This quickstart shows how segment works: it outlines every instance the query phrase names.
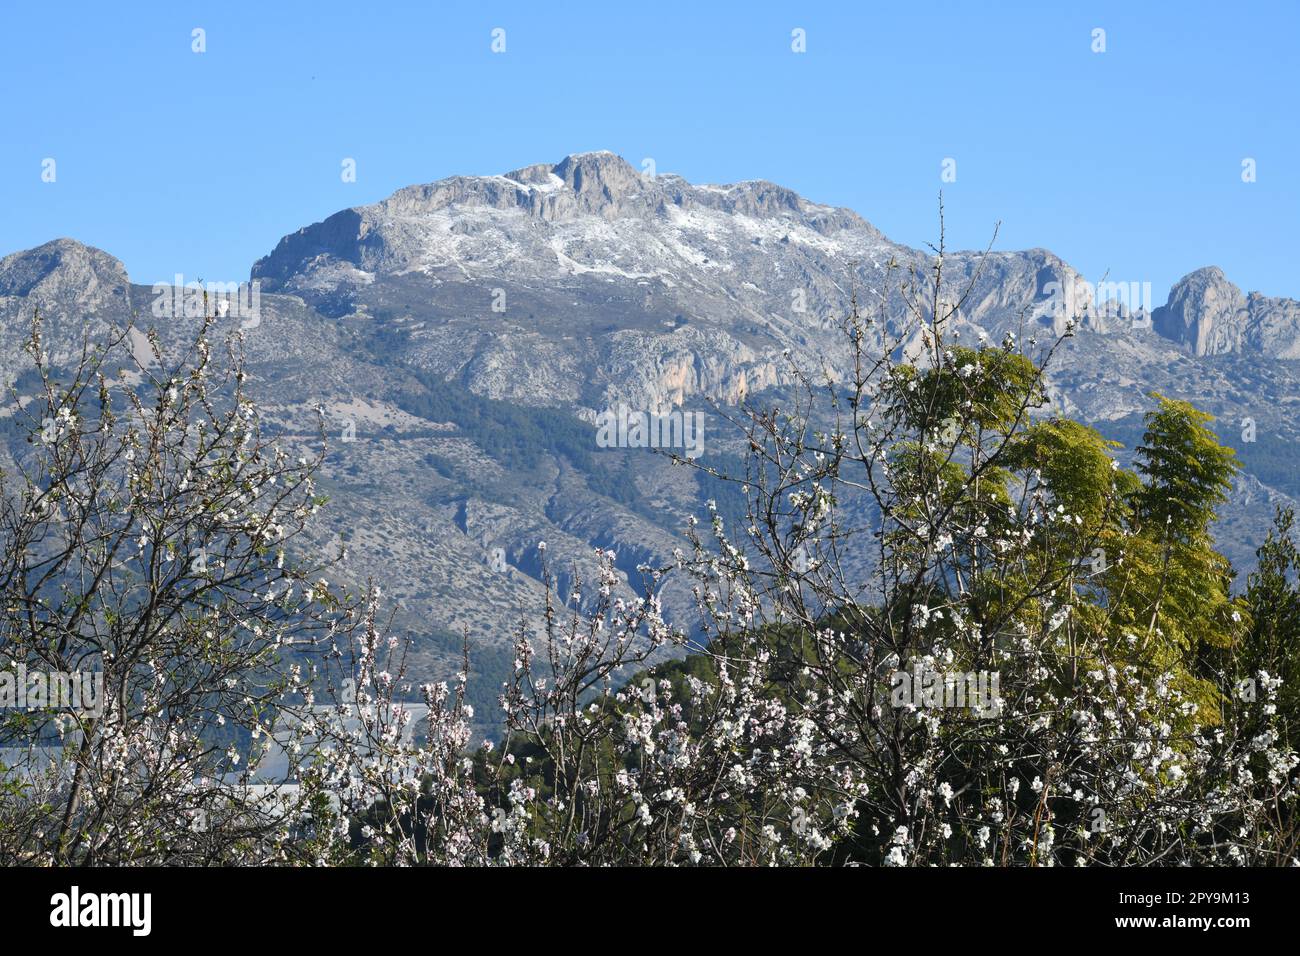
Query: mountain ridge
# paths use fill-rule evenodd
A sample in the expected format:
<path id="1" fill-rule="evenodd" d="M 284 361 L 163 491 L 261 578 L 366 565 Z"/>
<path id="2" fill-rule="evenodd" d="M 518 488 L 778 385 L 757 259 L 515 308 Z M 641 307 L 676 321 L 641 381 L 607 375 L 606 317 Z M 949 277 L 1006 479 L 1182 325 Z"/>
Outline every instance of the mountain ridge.
<path id="1" fill-rule="evenodd" d="M 395 274 L 429 264 L 416 261 L 411 248 L 387 249 L 383 230 L 402 218 L 431 215 L 456 206 L 523 211 L 543 222 L 569 222 L 588 216 L 611 218 L 664 217 L 670 205 L 687 212 L 694 207 L 757 219 L 789 219 L 827 238 L 850 229 L 879 245 L 878 253 L 899 251 L 910 257 L 926 254 L 891 240 L 854 210 L 815 203 L 782 186 L 760 179 L 727 184 L 691 184 L 673 172 L 646 176 L 614 152 L 603 150 L 570 154 L 554 164 L 538 163 L 490 176 L 456 175 L 430 183 L 404 186 L 378 202 L 344 209 L 287 235 L 250 267 L 250 279 L 260 280 L 267 291 L 303 292 L 309 302 L 315 292 L 374 280 L 366 265 Z M 1300 358 L 1300 302 L 1237 287 L 1216 264 L 1189 271 L 1173 285 L 1164 305 L 1151 310 L 1155 331 L 1198 355 L 1257 349 L 1284 358 Z M 129 282 L 124 264 L 105 250 L 63 237 L 0 257 L 0 299 L 28 296 L 42 279 L 74 284 L 85 301 L 107 283 L 118 295 Z M 573 274 L 600 273 L 633 280 L 653 278 L 654 274 L 621 270 L 613 263 L 576 262 L 552 244 L 550 261 Z M 1066 262 L 1042 246 L 1023 250 L 993 252 L 989 258 L 1026 257 L 1041 271 L 1054 269 L 1079 276 Z M 35 262 L 64 263 L 71 258 L 72 272 L 32 269 Z M 980 253 L 958 249 L 947 255 L 962 262 Z M 26 288 L 20 280 L 25 272 L 30 277 Z"/>

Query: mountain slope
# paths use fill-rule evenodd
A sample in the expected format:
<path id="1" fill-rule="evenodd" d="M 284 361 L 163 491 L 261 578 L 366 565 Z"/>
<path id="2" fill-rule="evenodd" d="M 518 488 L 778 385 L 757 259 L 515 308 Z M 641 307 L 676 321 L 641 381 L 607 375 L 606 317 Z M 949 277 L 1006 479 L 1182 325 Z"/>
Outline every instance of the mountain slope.
<path id="1" fill-rule="evenodd" d="M 614 154 L 593 152 L 496 176 L 460 177 L 403 189 L 374 205 L 345 210 L 284 238 L 251 271 L 261 285 L 260 314 L 243 332 L 252 387 L 273 426 L 291 443 L 316 447 L 314 405 L 325 408 L 331 439 L 323 485 L 332 498 L 317 543 L 347 539 L 350 555 L 342 572 L 356 585 L 377 574 L 398 611 L 397 625 L 418 638 L 420 676 L 452 670 L 464 629 L 475 647 L 480 713 L 490 713 L 512 633 L 544 601 L 541 543 L 564 600 L 576 571 L 590 573 L 593 548 L 613 549 L 632 590 L 641 564 L 668 565 L 687 517 L 726 492 L 647 449 L 603 449 L 595 441 L 594 415 L 621 402 L 646 412 L 682 406 L 705 413 L 705 460 L 735 463 L 745 447 L 708 408 L 766 391 L 776 400 L 795 381 L 792 361 L 807 369 L 842 370 L 845 345 L 838 323 L 854 300 L 878 319 L 869 348 L 893 347 L 904 327 L 905 297 L 896 287 L 912 271 L 928 277 L 936 258 L 891 241 L 856 213 L 811 202 L 775 184 L 693 185 L 672 174 L 647 178 Z M 1090 301 L 1077 271 L 1045 249 L 990 254 L 948 252 L 943 263 L 945 300 L 961 303 L 955 332 L 967 342 L 1013 334 L 1046 347 L 1077 311 L 1084 321 L 1052 363 L 1052 408 L 1091 423 L 1132 447 L 1152 389 L 1190 400 L 1221 417 L 1221 433 L 1248 465 L 1220 530 L 1225 553 L 1247 568 L 1275 504 L 1300 493 L 1294 406 L 1300 399 L 1294 357 L 1300 356 L 1300 302 L 1242 293 L 1213 267 L 1187 275 L 1155 311 Z M 182 342 L 198 320 L 154 317 L 155 290 L 131 284 L 120 261 L 70 239 L 0 258 L 0 377 L 13 384 L 25 365 L 19 350 L 36 307 L 49 319 L 46 345 L 57 362 L 71 361 L 83 339 L 123 325 L 133 311 L 172 345 Z M 687 583 L 669 577 L 660 595 L 671 617 L 687 623 L 692 607 Z"/>

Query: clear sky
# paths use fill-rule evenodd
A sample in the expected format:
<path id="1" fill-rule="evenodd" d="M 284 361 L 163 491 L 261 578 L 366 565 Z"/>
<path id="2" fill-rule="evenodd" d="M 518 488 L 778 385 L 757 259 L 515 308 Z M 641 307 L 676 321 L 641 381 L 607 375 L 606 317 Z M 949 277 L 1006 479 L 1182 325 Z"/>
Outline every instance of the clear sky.
<path id="1" fill-rule="evenodd" d="M 68 235 L 121 257 L 135 281 L 148 283 L 180 274 L 212 281 L 236 281 L 286 233 L 402 187 L 455 174 L 491 174 L 585 150 L 608 149 L 698 182 L 772 179 L 815 201 L 853 208 L 895 240 L 918 246 L 936 237 L 938 189 L 945 189 L 949 242 L 955 247 L 981 247 L 1001 219 L 1000 249 L 1049 247 L 1094 280 L 1151 281 L 1158 304 L 1173 281 L 1197 267 L 1218 263 L 1244 289 L 1300 298 L 1300 2 L 1040 2 L 648 3 L 243 2 L 34 3 L 0 0 L 0 255 Z M 956 182 L 940 183 L 944 159 L 956 159 Z M 192 53 L 193 29 L 206 30 L 206 53 Z M 341 181 L 341 163 L 355 158 L 357 182 Z M 492 53 L 492 30 L 505 29 L 505 53 Z M 806 53 L 791 50 L 795 28 L 806 30 Z M 1254 159 L 1257 181 L 1242 182 L 1242 161 Z M 41 181 L 46 158 L 55 159 L 55 182 Z M 1105 53 L 1092 52 L 1096 28 L 1105 29 Z"/>

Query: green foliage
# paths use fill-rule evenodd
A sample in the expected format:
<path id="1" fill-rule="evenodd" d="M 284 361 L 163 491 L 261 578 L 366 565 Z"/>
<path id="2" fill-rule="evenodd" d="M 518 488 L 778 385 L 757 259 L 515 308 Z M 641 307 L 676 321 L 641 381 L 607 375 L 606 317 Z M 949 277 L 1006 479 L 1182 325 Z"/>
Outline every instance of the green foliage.
<path id="1" fill-rule="evenodd" d="M 1220 444 L 1208 425 L 1214 418 L 1184 401 L 1166 398 L 1158 393 L 1151 393 L 1159 402 L 1159 408 L 1147 416 L 1143 444 L 1138 447 L 1138 471 L 1146 478 L 1146 486 L 1134 498 L 1138 519 L 1150 525 L 1168 525 L 1167 535 L 1190 546 L 1209 541 L 1208 529 L 1218 505 L 1227 500 L 1232 478 L 1239 469 L 1234 450 Z"/>
<path id="2" fill-rule="evenodd" d="M 1131 473 L 1117 469 L 1110 454 L 1120 443 L 1105 439 L 1091 427 L 1067 419 L 1052 419 L 1034 423 L 1023 431 L 1008 457 L 1011 468 L 1021 470 L 1038 470 L 1055 500 L 1069 514 L 1082 519 L 1081 528 L 1095 532 L 1108 517 L 1112 521 L 1117 517 L 1108 505 L 1114 491 L 1123 494 L 1136 492 L 1140 484 Z"/>
<path id="3" fill-rule="evenodd" d="M 948 350 L 951 355 L 940 367 L 919 370 L 913 366 L 896 367 L 888 400 L 896 417 L 912 428 L 929 433 L 952 421 L 959 426 L 964 441 L 971 441 L 973 433 L 988 431 L 1005 435 L 1024 424 L 1022 409 L 1039 405 L 1043 398 L 1038 371 L 1029 359 L 1015 352 L 988 347 L 977 350 L 956 345 Z"/>
<path id="4" fill-rule="evenodd" d="M 1293 507 L 1278 507 L 1273 527 L 1257 552 L 1258 567 L 1247 579 L 1246 602 L 1249 608 L 1250 627 L 1238 650 L 1235 671 L 1237 679 L 1255 681 L 1261 672 L 1282 681 L 1277 706 L 1287 733 L 1287 744 L 1300 743 L 1300 593 L 1300 553 L 1295 542 L 1295 513 Z"/>
<path id="5" fill-rule="evenodd" d="M 1152 393 L 1160 404 L 1146 416 L 1143 443 L 1137 448 L 1136 470 L 1143 480 L 1127 497 L 1132 510 L 1129 533 L 1114 545 L 1105 579 L 1111 600 L 1106 612 L 1109 623 L 1124 635 L 1144 666 L 1165 669 L 1175 665 L 1179 686 L 1199 705 L 1198 723 L 1217 721 L 1223 692 L 1211 661 L 1217 652 L 1230 647 L 1240 638 L 1243 603 L 1230 597 L 1232 571 L 1226 558 L 1214 549 L 1210 529 L 1238 468 L 1233 450 L 1220 444 L 1210 426 L 1212 417 L 1185 402 Z"/>
<path id="6" fill-rule="evenodd" d="M 406 412 L 431 421 L 453 423 L 490 456 L 508 470 L 529 472 L 537 470 L 548 455 L 569 460 L 586 473 L 593 470 L 596 451 L 592 427 L 564 411 L 542 407 L 533 407 L 479 396 L 457 383 L 449 382 L 432 373 L 411 371 L 422 388 L 398 395 L 398 403 Z"/>
<path id="7" fill-rule="evenodd" d="M 596 445 L 594 426 L 561 409 L 525 405 L 478 396 L 460 384 L 447 381 L 431 373 L 412 371 L 421 389 L 398 394 L 397 404 L 409 413 L 433 422 L 449 422 L 508 472 L 525 475 L 538 470 L 548 461 L 567 464 L 583 476 L 589 489 L 657 523 L 666 520 L 662 510 L 652 507 L 636 483 L 653 451 L 645 449 L 602 449 Z M 720 511 L 730 523 L 744 519 L 745 503 L 738 484 L 717 479 L 700 471 L 701 498 L 716 498 Z M 739 457 L 714 455 L 699 460 L 726 474 L 744 474 L 744 461 Z M 424 460 L 443 478 L 455 479 L 455 464 L 431 452 Z"/>

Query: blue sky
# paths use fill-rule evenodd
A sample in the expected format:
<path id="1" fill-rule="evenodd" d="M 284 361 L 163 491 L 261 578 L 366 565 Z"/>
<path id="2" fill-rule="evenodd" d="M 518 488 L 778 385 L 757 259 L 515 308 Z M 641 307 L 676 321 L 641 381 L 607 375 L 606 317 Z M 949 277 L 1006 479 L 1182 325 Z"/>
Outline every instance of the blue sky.
<path id="1" fill-rule="evenodd" d="M 470 3 L 198 2 L 50 5 L 0 0 L 0 77 L 6 104 L 0 131 L 0 255 L 69 235 L 121 257 L 137 283 L 172 277 L 236 281 L 287 232 L 408 185 L 456 174 L 489 174 L 586 150 L 607 149 L 702 183 L 769 178 L 815 201 L 852 207 L 895 240 L 917 246 L 936 238 L 938 189 L 945 189 L 949 244 L 961 248 L 983 246 L 1001 219 L 1000 249 L 1048 247 L 1094 279 L 1152 282 L 1157 303 L 1181 274 L 1216 263 L 1242 288 L 1300 298 L 1300 115 L 1296 66 L 1300 3 L 735 3 Z M 340 181 L 344 157 L 357 160 L 357 182 Z M 207 53 L 191 52 L 191 30 L 206 30 Z M 491 53 L 491 30 L 506 30 L 506 53 Z M 806 30 L 807 53 L 791 52 L 792 29 Z M 941 184 L 941 163 L 956 159 L 957 182 Z M 1241 182 L 1244 158 L 1256 160 L 1257 182 Z M 56 160 L 56 182 L 40 181 L 45 158 Z M 1105 29 L 1106 52 L 1092 52 L 1094 28 Z"/>

